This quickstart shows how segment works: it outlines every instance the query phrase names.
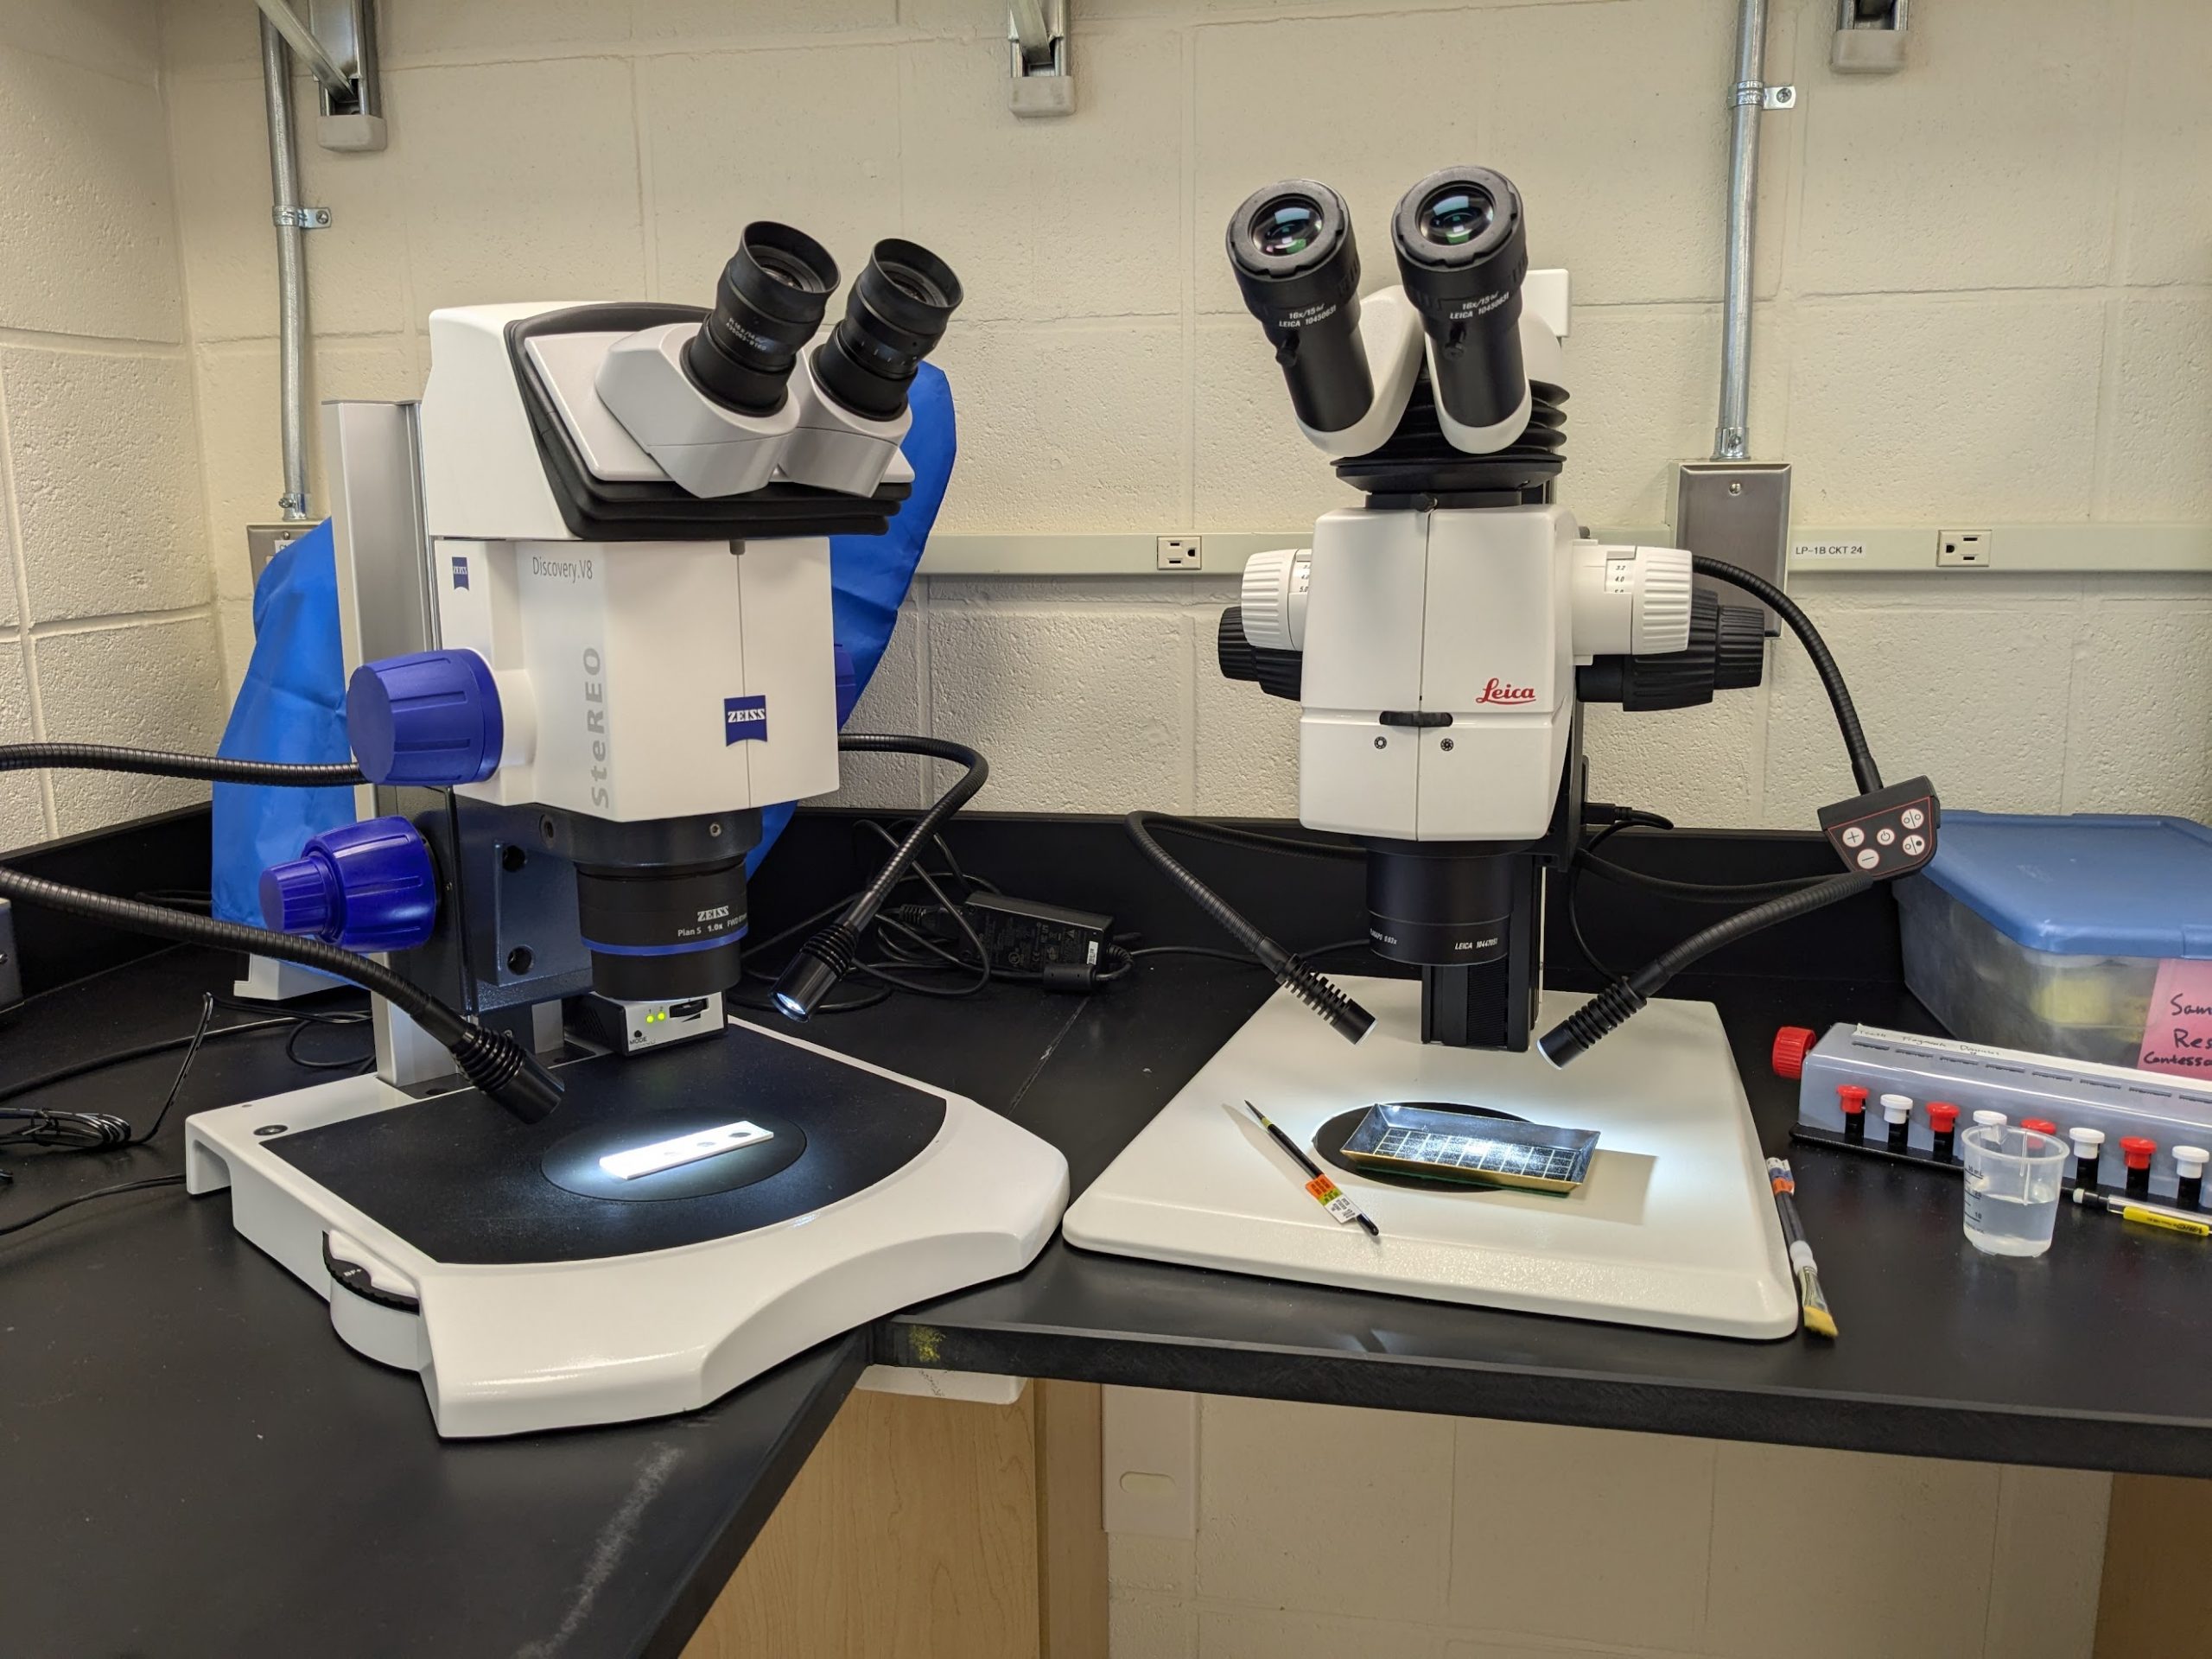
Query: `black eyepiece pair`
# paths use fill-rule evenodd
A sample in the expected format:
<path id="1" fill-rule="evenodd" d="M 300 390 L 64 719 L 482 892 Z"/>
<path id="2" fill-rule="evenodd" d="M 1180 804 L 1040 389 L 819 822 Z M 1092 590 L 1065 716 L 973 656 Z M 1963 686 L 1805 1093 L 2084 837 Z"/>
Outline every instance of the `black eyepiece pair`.
<path id="1" fill-rule="evenodd" d="M 1529 264 L 1521 197 L 1510 181 L 1489 168 L 1460 166 L 1433 173 L 1404 194 L 1393 217 L 1393 242 L 1403 287 L 1436 348 L 1436 395 L 1445 412 L 1460 425 L 1485 429 L 1506 421 L 1527 392 L 1518 333 L 1521 284 Z M 1237 210 L 1228 226 L 1227 248 L 1243 299 L 1276 349 L 1299 419 L 1317 432 L 1341 431 L 1364 416 L 1375 395 L 1368 365 L 1357 342 L 1359 261 L 1348 209 L 1339 193 L 1314 181 L 1293 179 L 1256 191 Z"/>
<path id="2" fill-rule="evenodd" d="M 834 258 L 816 239 L 786 225 L 758 220 L 747 226 L 717 283 L 715 305 L 684 351 L 684 364 L 702 390 L 741 412 L 765 416 L 781 409 L 798 353 L 819 327 L 840 276 Z M 872 419 L 893 419 L 902 412 L 918 364 L 938 344 L 963 295 L 957 276 L 941 258 L 915 243 L 894 238 L 880 241 L 849 294 L 845 316 L 810 359 L 816 380 L 823 393 L 853 413 Z"/>

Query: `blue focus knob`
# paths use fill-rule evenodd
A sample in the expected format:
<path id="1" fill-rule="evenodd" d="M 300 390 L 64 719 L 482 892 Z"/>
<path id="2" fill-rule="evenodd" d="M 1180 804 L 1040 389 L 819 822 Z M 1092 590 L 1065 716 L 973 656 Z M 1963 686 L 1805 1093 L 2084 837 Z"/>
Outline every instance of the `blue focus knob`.
<path id="1" fill-rule="evenodd" d="M 446 786 L 483 781 L 497 768 L 504 740 L 504 723 L 497 686 L 488 664 L 474 651 L 457 649 L 412 653 L 364 664 L 351 677 L 346 702 L 348 738 L 364 774 L 375 784 Z"/>
<path id="2" fill-rule="evenodd" d="M 260 904 L 266 925 L 286 933 L 319 938 L 350 949 L 371 953 L 410 949 L 428 942 L 436 913 L 436 880 L 427 843 L 404 817 L 386 817 L 327 831 L 308 841 L 301 857 L 268 867 L 259 880 Z"/>

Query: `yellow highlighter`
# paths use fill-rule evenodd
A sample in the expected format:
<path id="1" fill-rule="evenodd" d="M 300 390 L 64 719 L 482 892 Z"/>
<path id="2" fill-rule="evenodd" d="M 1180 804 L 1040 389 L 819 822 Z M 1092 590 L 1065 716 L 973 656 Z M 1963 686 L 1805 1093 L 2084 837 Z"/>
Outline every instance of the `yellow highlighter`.
<path id="1" fill-rule="evenodd" d="M 2127 1221 L 2202 1238 L 2212 1237 L 2212 1221 L 2178 1211 L 2113 1198 L 2088 1188 L 2075 1187 L 2073 1196 L 2075 1205 L 2115 1215 Z"/>

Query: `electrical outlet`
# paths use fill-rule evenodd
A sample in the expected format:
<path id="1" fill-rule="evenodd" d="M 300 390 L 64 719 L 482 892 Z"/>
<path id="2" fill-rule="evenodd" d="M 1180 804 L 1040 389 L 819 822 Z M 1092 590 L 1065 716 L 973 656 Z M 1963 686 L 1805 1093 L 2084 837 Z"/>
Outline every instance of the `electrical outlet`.
<path id="1" fill-rule="evenodd" d="M 1987 568 L 1992 565 L 1993 551 L 1992 533 L 1984 530 L 1946 531 L 1938 531 L 1936 563 L 1940 568 Z"/>
<path id="2" fill-rule="evenodd" d="M 1156 539 L 1157 567 L 1160 570 L 1190 570 L 1202 568 L 1202 538 L 1198 537 L 1179 537 L 1161 536 Z"/>

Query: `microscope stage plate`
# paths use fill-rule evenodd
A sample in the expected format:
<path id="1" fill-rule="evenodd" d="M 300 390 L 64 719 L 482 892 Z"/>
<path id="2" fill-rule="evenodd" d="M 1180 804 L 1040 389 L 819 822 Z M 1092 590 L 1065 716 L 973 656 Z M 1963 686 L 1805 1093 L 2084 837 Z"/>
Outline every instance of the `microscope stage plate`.
<path id="1" fill-rule="evenodd" d="M 1710 1004 L 1659 1000 L 1566 1068 L 1554 1068 L 1535 1051 L 1516 1054 L 1420 1044 L 1418 981 L 1354 978 L 1337 982 L 1377 1017 L 1365 1041 L 1351 1046 L 1286 991 L 1279 991 L 1160 1113 L 1066 1213 L 1065 1235 L 1081 1248 L 1230 1271 L 1481 1306 L 1739 1338 L 1777 1338 L 1795 1333 L 1798 1310 L 1764 1161 L 1726 1034 Z M 1462 1102 L 1548 1124 L 1599 1132 L 1586 1180 L 1571 1193 L 1389 1184 L 1337 1166 L 1329 1173 L 1378 1225 L 1380 1240 L 1335 1221 L 1303 1191 L 1305 1178 L 1243 1110 L 1249 1098 L 1304 1148 L 1329 1119 L 1379 1101 Z M 1571 993 L 1546 992 L 1540 1027 L 1561 1020 L 1583 999 Z"/>
<path id="2" fill-rule="evenodd" d="M 556 1068 L 566 1092 L 562 1108 L 537 1124 L 524 1124 L 470 1088 L 403 1110 L 373 1113 L 265 1140 L 270 1152 L 435 1262 L 506 1264 L 589 1260 L 678 1247 L 741 1234 L 819 1210 L 885 1179 L 923 1152 L 944 1122 L 946 1097 L 738 1025 L 722 1038 L 626 1058 L 607 1054 Z M 583 1136 L 594 1156 L 744 1118 L 778 1120 L 786 1131 L 762 1143 L 626 1182 L 607 1177 L 601 1197 L 577 1192 L 579 1173 L 556 1181 L 567 1141 Z M 804 1154 L 788 1159 L 792 1127 Z"/>
<path id="3" fill-rule="evenodd" d="M 419 1373 L 442 1435 L 495 1435 L 628 1421 L 697 1408 L 800 1351 L 910 1305 L 1024 1268 L 1049 1240 L 1067 1195 L 1066 1163 L 1057 1149 L 974 1102 L 769 1029 L 733 1020 L 722 1039 L 559 1066 L 568 1099 L 541 1125 L 522 1125 L 468 1089 L 422 1101 L 367 1076 L 196 1115 L 187 1122 L 187 1188 L 196 1196 L 227 1188 L 236 1230 L 325 1298 L 337 1333 L 369 1358 Z M 772 1138 L 637 1178 L 638 1195 L 594 1196 L 596 1158 L 743 1122 L 777 1131 Z"/>

